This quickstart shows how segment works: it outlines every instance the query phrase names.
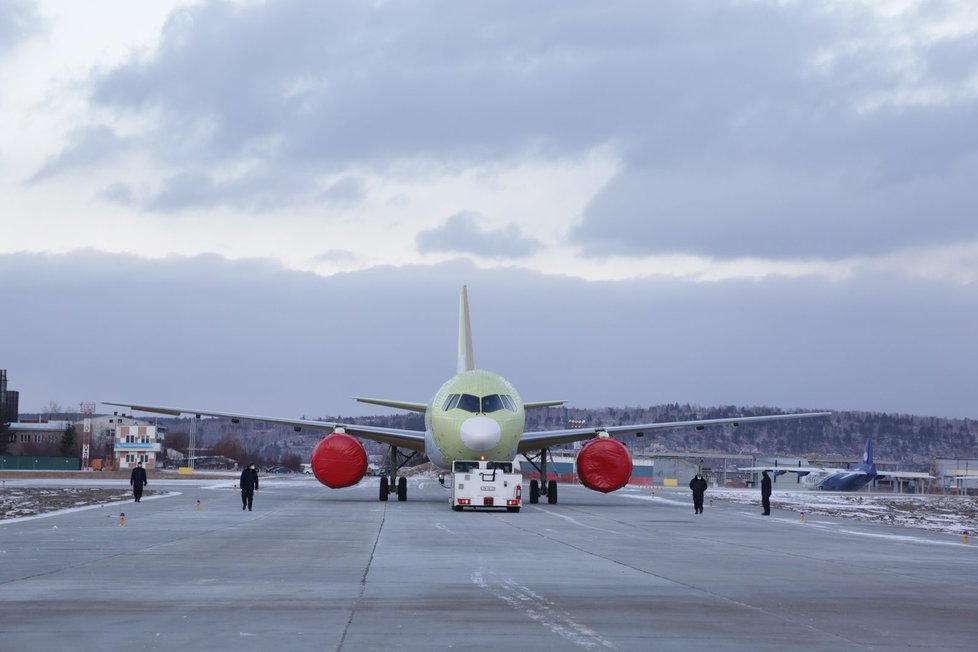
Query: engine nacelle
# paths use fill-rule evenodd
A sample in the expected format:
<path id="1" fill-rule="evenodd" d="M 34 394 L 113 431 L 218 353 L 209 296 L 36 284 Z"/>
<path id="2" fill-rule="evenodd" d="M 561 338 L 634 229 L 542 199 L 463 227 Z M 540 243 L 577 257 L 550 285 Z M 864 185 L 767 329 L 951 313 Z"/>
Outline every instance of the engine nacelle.
<path id="1" fill-rule="evenodd" d="M 358 483 L 367 471 L 368 461 L 366 452 L 360 441 L 348 434 L 335 432 L 325 436 L 315 447 L 310 458 L 312 471 L 319 482 L 331 488 L 338 488 L 347 487 Z"/>
<path id="2" fill-rule="evenodd" d="M 631 456 L 627 448 L 619 441 L 609 438 L 597 438 L 589 441 L 584 445 L 576 459 L 577 475 L 583 485 L 590 489 L 605 493 L 611 492 L 619 489 L 626 485 L 632 473 L 633 466 Z"/>

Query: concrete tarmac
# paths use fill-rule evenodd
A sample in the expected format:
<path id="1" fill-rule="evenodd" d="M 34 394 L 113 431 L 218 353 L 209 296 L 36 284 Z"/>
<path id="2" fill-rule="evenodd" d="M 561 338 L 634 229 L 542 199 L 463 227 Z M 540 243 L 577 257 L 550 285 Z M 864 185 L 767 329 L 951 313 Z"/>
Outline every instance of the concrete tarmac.
<path id="1" fill-rule="evenodd" d="M 308 477 L 264 478 L 252 512 L 243 511 L 233 482 L 197 481 L 156 482 L 180 494 L 0 524 L 0 649 L 5 650 L 516 650 L 872 650 L 883 649 L 974 650 L 978 644 L 978 603 L 975 599 L 978 549 L 946 535 L 820 517 L 800 522 L 797 514 L 776 511 L 768 518 L 752 507 L 720 503 L 695 516 L 687 491 L 666 492 L 651 499 L 646 489 L 604 495 L 561 484 L 559 505 L 525 505 L 521 513 L 451 512 L 447 492 L 434 481 L 411 479 L 408 502 L 378 502 L 376 478 L 346 490 L 328 490 Z M 126 525 L 119 526 L 118 512 L 126 511 Z"/>

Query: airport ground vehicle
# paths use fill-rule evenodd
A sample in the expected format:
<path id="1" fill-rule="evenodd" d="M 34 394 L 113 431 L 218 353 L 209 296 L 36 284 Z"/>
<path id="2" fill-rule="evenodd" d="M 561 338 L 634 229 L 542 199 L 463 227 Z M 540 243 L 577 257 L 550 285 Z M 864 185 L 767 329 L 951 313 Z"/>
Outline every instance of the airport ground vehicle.
<path id="1" fill-rule="evenodd" d="M 293 470 L 287 467 L 278 465 L 266 468 L 265 472 L 268 473 L 285 474 L 294 472 Z"/>
<path id="2" fill-rule="evenodd" d="M 522 473 L 513 472 L 513 463 L 508 461 L 456 460 L 453 464 L 451 479 L 452 485 L 451 506 L 454 511 L 461 511 L 466 507 L 474 509 L 503 508 L 511 512 L 519 512 L 522 502 Z"/>

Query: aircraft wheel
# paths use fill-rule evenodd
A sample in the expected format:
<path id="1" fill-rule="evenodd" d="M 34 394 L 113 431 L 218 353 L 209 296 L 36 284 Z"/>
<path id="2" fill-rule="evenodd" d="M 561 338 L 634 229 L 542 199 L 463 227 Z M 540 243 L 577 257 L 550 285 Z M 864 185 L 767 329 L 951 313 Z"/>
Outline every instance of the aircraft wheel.
<path id="1" fill-rule="evenodd" d="M 397 493 L 398 501 L 406 501 L 407 497 L 407 481 L 405 477 L 400 477 L 398 480 L 397 489 Z"/>
<path id="2" fill-rule="evenodd" d="M 384 476 L 380 478 L 379 500 L 384 501 L 388 501 L 389 491 L 389 482 L 388 477 Z"/>
<path id="3" fill-rule="evenodd" d="M 547 484 L 547 496 L 549 504 L 556 504 L 558 495 L 557 490 L 557 482 L 554 480 L 549 480 Z"/>
<path id="4" fill-rule="evenodd" d="M 529 504 L 537 504 L 539 501 L 539 482 L 535 479 L 531 479 L 529 487 Z"/>

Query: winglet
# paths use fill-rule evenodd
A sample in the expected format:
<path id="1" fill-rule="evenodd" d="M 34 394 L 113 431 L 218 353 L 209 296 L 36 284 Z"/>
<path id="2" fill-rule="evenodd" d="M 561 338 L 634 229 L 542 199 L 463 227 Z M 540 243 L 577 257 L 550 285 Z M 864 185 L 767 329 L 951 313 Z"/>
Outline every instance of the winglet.
<path id="1" fill-rule="evenodd" d="M 467 287 L 462 285 L 460 298 L 459 319 L 459 329 L 458 352 L 457 372 L 461 373 L 465 371 L 470 371 L 475 369 L 471 330 L 467 297 Z"/>

